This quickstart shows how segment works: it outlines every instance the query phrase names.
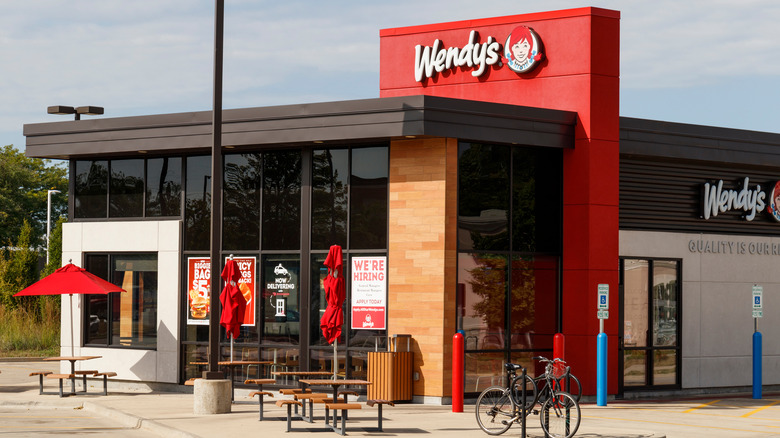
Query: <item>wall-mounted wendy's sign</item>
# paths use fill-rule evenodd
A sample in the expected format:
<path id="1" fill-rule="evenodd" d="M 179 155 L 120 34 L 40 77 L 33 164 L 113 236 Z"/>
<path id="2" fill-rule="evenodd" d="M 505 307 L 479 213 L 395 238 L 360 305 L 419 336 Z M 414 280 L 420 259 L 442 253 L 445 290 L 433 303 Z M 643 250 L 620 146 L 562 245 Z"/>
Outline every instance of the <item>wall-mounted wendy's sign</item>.
<path id="1" fill-rule="evenodd" d="M 480 42 L 478 31 L 472 30 L 469 35 L 468 41 L 463 47 L 453 47 L 445 48 L 442 40 L 436 39 L 432 46 L 415 45 L 415 81 L 420 82 L 446 70 L 454 70 L 458 68 L 467 67 L 473 69 L 470 74 L 475 77 L 479 77 L 487 71 L 487 67 L 495 65 L 501 66 L 505 64 L 513 71 L 520 74 L 533 70 L 544 58 L 542 41 L 533 29 L 526 26 L 518 26 L 506 37 L 504 48 L 495 37 L 489 35 L 485 42 Z"/>
<path id="2" fill-rule="evenodd" d="M 754 186 L 750 185 L 749 177 L 744 177 L 741 185 L 734 188 L 724 188 L 723 179 L 712 184 L 708 182 L 703 185 L 703 218 L 707 220 L 719 214 L 734 210 L 741 210 L 745 212 L 744 218 L 747 222 L 755 219 L 757 214 L 766 210 L 774 220 L 780 222 L 780 180 L 774 183 L 773 188 L 768 195 L 759 184 Z"/>

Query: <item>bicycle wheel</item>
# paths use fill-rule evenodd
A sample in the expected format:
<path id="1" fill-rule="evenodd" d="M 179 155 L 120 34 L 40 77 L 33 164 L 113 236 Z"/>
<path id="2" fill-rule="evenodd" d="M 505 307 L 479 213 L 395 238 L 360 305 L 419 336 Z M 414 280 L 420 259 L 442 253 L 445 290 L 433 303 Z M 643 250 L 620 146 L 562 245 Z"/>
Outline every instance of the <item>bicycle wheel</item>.
<path id="1" fill-rule="evenodd" d="M 525 377 L 526 401 L 524 406 L 522 402 L 522 386 L 521 379 L 517 379 L 514 383 L 513 394 L 515 405 L 522 408 L 523 412 L 523 416 L 527 416 L 537 402 L 539 394 L 537 385 L 533 378 L 527 375 Z"/>
<path id="2" fill-rule="evenodd" d="M 540 420 L 542 428 L 548 437 L 557 438 L 571 438 L 576 432 L 580 423 L 580 408 L 578 404 L 570 394 L 563 392 L 555 392 L 554 395 L 547 399 L 542 407 L 540 414 Z"/>
<path id="3" fill-rule="evenodd" d="M 569 374 L 569 381 L 567 386 L 566 383 L 566 376 L 559 378 L 557 382 L 559 386 L 563 391 L 568 393 L 573 396 L 576 402 L 579 403 L 582 393 L 582 388 L 579 380 L 573 374 Z"/>
<path id="4" fill-rule="evenodd" d="M 511 427 L 513 420 L 513 406 L 507 389 L 501 386 L 493 386 L 484 390 L 477 399 L 476 408 L 476 416 L 478 424 L 483 431 L 490 435 L 499 435 L 505 432 Z"/>

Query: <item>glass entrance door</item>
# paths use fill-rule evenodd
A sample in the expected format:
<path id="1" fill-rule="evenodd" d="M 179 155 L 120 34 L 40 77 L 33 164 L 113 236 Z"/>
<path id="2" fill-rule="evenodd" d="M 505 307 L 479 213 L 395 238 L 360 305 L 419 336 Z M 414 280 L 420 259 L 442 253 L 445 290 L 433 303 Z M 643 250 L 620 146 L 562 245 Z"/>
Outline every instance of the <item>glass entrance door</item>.
<path id="1" fill-rule="evenodd" d="M 620 393 L 626 391 L 664 387 L 672 388 L 680 386 L 680 261 L 672 260 L 624 258 L 621 262 L 620 298 L 621 306 L 619 343 Z"/>

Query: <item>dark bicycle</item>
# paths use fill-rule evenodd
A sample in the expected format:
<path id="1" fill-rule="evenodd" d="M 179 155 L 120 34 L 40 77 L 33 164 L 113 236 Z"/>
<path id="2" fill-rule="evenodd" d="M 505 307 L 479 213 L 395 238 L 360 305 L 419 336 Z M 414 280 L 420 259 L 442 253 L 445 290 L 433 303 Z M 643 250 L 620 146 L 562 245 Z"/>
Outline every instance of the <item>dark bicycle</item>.
<path id="1" fill-rule="evenodd" d="M 476 408 L 477 421 L 481 429 L 491 435 L 499 435 L 505 432 L 515 423 L 526 421 L 530 413 L 539 414 L 542 428 L 548 437 L 567 438 L 574 436 L 580 424 L 580 407 L 572 395 L 559 390 L 554 369 L 554 361 L 541 358 L 547 361 L 544 375 L 536 379 L 527 376 L 524 372 L 518 375 L 517 371 L 523 368 L 519 365 L 509 363 L 505 366 L 508 386 L 492 386 L 484 390 L 477 399 Z M 538 402 L 541 406 L 538 412 L 532 409 Z M 544 382 L 541 391 L 536 387 Z"/>

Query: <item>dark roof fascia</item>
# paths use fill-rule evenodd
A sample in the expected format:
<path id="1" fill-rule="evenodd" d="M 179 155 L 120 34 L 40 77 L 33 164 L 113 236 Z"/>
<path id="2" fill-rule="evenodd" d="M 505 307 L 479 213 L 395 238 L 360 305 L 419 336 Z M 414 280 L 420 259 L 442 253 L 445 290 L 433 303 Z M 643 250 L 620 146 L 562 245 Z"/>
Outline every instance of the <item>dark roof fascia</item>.
<path id="1" fill-rule="evenodd" d="M 756 166 L 780 166 L 780 134 L 764 132 L 660 121 L 620 117 L 620 154 L 628 156 L 642 156 L 662 160 L 685 160 Z"/>
<path id="2" fill-rule="evenodd" d="M 511 105 L 419 95 L 415 96 L 369 99 L 228 110 L 223 111 L 223 145 L 241 148 L 263 146 L 294 146 L 319 142 L 383 141 L 411 136 L 448 137 L 475 141 L 561 148 L 572 148 L 577 113 Z M 125 156 L 143 151 L 150 153 L 209 153 L 211 145 L 211 111 L 31 124 L 24 125 L 28 157 L 63 159 L 91 156 Z"/>

